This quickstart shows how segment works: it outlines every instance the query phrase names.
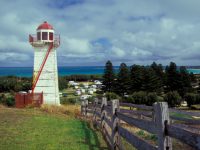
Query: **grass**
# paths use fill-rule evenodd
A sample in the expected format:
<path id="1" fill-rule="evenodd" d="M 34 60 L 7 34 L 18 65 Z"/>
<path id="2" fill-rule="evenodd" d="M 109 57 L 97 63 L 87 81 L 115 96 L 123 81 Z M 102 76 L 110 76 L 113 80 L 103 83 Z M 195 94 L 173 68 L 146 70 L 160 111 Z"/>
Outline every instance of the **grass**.
<path id="1" fill-rule="evenodd" d="M 95 131 L 89 127 L 87 122 L 77 119 L 74 117 L 73 113 L 77 111 L 76 108 L 63 107 L 61 110 L 47 106 L 43 106 L 43 108 L 39 109 L 23 109 L 7 108 L 0 106 L 0 150 L 47 150 L 45 149 L 52 150 L 107 150 L 106 145 L 100 133 Z"/>

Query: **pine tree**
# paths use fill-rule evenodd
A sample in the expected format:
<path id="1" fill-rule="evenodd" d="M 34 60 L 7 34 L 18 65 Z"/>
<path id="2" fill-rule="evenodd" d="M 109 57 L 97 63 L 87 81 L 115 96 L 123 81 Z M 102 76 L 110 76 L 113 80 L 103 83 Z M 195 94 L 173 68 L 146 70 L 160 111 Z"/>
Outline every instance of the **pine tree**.
<path id="1" fill-rule="evenodd" d="M 162 64 L 158 64 L 154 62 L 151 64 L 151 68 L 154 70 L 156 74 L 160 79 L 162 81 L 164 77 L 163 67 Z"/>
<path id="2" fill-rule="evenodd" d="M 117 84 L 118 82 L 116 89 L 116 91 L 119 95 L 124 96 L 125 93 L 129 93 L 128 92 L 130 88 L 130 81 L 129 70 L 126 64 L 124 63 L 123 62 L 120 66 L 117 78 Z"/>
<path id="3" fill-rule="evenodd" d="M 181 66 L 180 69 L 180 75 L 181 85 L 179 91 L 181 92 L 179 92 L 181 96 L 183 96 L 188 92 L 192 90 L 191 82 L 191 78 L 190 75 L 187 70 L 185 66 Z"/>
<path id="4" fill-rule="evenodd" d="M 144 66 L 134 65 L 132 67 L 131 65 L 130 73 L 131 87 L 130 91 L 131 93 L 135 92 L 140 91 L 142 90 L 143 76 L 143 74 Z"/>
<path id="5" fill-rule="evenodd" d="M 113 66 L 111 61 L 107 61 L 105 66 L 103 78 L 103 85 L 102 90 L 105 92 L 112 92 L 114 91 L 114 87 L 115 81 L 114 83 L 115 77 Z"/>
<path id="6" fill-rule="evenodd" d="M 180 78 L 180 74 L 178 73 L 176 64 L 173 62 L 171 62 L 169 66 L 166 67 L 166 82 L 167 90 L 170 91 L 179 91 L 181 86 L 182 86 Z"/>
<path id="7" fill-rule="evenodd" d="M 157 75 L 155 71 L 151 68 L 145 68 L 144 73 L 143 71 L 143 76 L 142 87 L 141 87 L 143 91 L 150 92 L 160 92 L 162 87 L 162 84 L 160 79 Z"/>

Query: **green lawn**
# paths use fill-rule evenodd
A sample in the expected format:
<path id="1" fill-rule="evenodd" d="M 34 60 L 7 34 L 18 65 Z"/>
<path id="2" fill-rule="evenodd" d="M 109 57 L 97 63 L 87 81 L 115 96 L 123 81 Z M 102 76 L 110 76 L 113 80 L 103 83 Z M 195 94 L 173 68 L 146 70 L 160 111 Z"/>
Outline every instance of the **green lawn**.
<path id="1" fill-rule="evenodd" d="M 102 138 L 101 134 L 88 127 L 88 124 L 84 121 L 79 120 L 72 117 L 61 115 L 50 114 L 45 112 L 43 112 L 37 109 L 24 109 L 4 108 L 0 108 L 0 150 L 61 150 L 107 150 L 106 145 Z"/>

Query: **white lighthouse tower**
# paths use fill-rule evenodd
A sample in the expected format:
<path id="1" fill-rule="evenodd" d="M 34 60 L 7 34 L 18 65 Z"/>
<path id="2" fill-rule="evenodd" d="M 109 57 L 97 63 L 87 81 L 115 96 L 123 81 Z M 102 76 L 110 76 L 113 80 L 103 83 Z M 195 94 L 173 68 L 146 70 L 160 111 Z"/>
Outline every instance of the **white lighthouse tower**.
<path id="1" fill-rule="evenodd" d="M 31 35 L 29 36 L 29 40 L 30 44 L 34 47 L 34 65 L 33 80 L 32 93 L 39 93 L 43 92 L 43 103 L 45 104 L 49 104 L 60 105 L 59 93 L 58 80 L 57 59 L 56 48 L 58 48 L 60 44 L 60 36 L 55 34 L 54 31 L 53 26 L 48 23 L 46 21 L 37 27 L 36 34 L 37 35 Z"/>

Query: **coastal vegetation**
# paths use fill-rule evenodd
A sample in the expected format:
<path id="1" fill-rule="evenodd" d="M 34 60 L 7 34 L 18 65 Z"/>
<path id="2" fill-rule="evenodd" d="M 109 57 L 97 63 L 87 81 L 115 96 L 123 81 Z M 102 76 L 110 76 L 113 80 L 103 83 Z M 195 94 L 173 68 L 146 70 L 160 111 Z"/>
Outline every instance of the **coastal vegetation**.
<path id="1" fill-rule="evenodd" d="M 130 103 L 141 104 L 151 105 L 157 101 L 167 101 L 170 107 L 180 106 L 183 101 L 187 102 L 189 107 L 196 104 L 200 104 L 199 88 L 193 88 L 192 84 L 198 84 L 198 80 L 194 74 L 187 72 L 187 68 L 183 66 L 177 67 L 175 63 L 171 62 L 169 65 L 164 68 L 162 64 L 158 64 L 154 62 L 149 66 L 131 65 L 133 66 L 128 67 L 125 63 L 121 63 L 120 67 L 118 72 L 115 71 L 111 61 L 107 61 L 105 67 L 105 71 L 103 77 L 103 83 L 104 87 L 101 89 L 105 92 L 110 92 L 106 94 L 109 100 L 111 95 L 113 97 L 120 97 L 121 101 L 132 102 Z"/>
<path id="2" fill-rule="evenodd" d="M 199 92 L 200 94 L 200 88 L 197 86 L 195 89 L 194 86 L 199 84 L 199 77 L 187 71 L 186 67 L 183 66 L 177 67 L 175 63 L 171 62 L 168 66 L 164 67 L 160 64 L 153 62 L 151 65 L 147 66 L 136 65 L 128 66 L 124 63 L 121 63 L 118 70 L 115 70 L 113 66 L 111 61 L 108 61 L 105 66 L 104 73 L 103 75 L 79 75 L 59 76 L 59 88 L 60 92 L 64 93 L 68 96 L 60 98 L 63 104 L 70 103 L 76 103 L 79 98 L 74 94 L 74 90 L 68 84 L 69 81 L 73 81 L 80 82 L 80 87 L 82 82 L 87 82 L 97 80 L 103 81 L 102 92 L 98 90 L 96 96 L 102 96 L 103 92 L 108 99 L 114 99 L 116 98 L 131 103 L 151 105 L 157 101 L 167 101 L 171 107 L 179 106 L 183 101 L 187 102 L 189 107 L 194 108 L 199 108 L 195 105 L 200 103 Z M 32 78 L 28 77 L 5 76 L 0 78 L 0 103 L 10 106 L 14 106 L 14 96 L 16 92 L 23 91 L 27 91 L 31 89 L 32 83 Z"/>

